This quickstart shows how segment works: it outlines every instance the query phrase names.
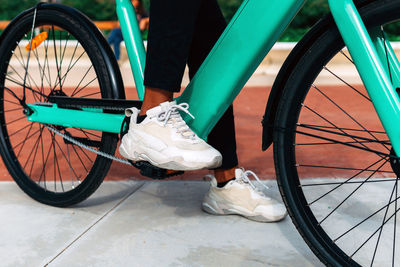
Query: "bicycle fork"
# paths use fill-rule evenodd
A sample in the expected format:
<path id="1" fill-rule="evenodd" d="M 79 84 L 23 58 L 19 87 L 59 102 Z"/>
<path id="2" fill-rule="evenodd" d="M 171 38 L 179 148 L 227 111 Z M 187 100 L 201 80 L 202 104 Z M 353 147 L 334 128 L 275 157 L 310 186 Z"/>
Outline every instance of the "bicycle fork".
<path id="1" fill-rule="evenodd" d="M 359 13 L 352 0 L 329 0 L 330 9 L 340 32 L 358 71 L 383 126 L 389 138 L 396 153 L 400 153 L 400 123 L 398 123 L 400 118 L 400 100 L 395 88 L 400 88 L 400 65 L 395 54 L 382 29 L 378 28 L 372 29 L 369 34 L 359 14 Z"/>

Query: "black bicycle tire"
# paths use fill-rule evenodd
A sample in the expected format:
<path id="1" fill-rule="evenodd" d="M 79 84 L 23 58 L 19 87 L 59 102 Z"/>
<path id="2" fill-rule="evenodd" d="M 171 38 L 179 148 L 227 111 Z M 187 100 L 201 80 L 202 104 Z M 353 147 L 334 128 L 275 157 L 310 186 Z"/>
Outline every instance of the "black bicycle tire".
<path id="1" fill-rule="evenodd" d="M 332 19 L 330 27 L 317 38 L 308 48 L 303 54 L 297 63 L 296 67 L 288 75 L 289 77 L 280 100 L 277 112 L 277 119 L 274 126 L 274 156 L 275 166 L 279 188 L 289 214 L 295 226 L 307 244 L 317 257 L 327 266 L 360 266 L 338 248 L 322 230 L 317 229 L 315 217 L 310 218 L 308 214 L 311 210 L 304 206 L 305 202 L 302 193 L 302 189 L 295 184 L 294 180 L 298 179 L 297 173 L 293 176 L 296 171 L 292 160 L 288 160 L 288 157 L 296 158 L 295 157 L 290 129 L 297 123 L 300 110 L 299 106 L 293 111 L 295 105 L 303 101 L 312 83 L 324 66 L 344 45 L 344 44 Z M 400 19 L 399 13 L 400 9 L 400 1 L 393 1 L 377 0 L 365 6 L 359 10 L 362 17 L 368 27 L 376 26 L 390 21 L 394 19 Z"/>
<path id="2" fill-rule="evenodd" d="M 4 122 L 4 113 L 1 111 L 0 122 L 1 120 L 0 139 L 0 152 L 4 162 L 11 175 L 20 188 L 32 198 L 42 203 L 53 206 L 64 207 L 76 204 L 84 200 L 94 193 L 104 179 L 111 165 L 112 160 L 97 156 L 95 161 L 87 176 L 82 183 L 72 190 L 66 192 L 58 193 L 50 192 L 39 186 L 26 175 L 18 162 L 9 142 L 6 126 Z M 107 56 L 100 52 L 99 42 L 95 41 L 89 31 L 90 27 L 86 25 L 82 25 L 82 20 L 78 21 L 75 17 L 59 10 L 42 10 L 39 8 L 36 15 L 36 20 L 38 24 L 43 23 L 53 24 L 59 26 L 75 35 L 86 51 L 93 65 L 97 75 L 101 91 L 102 98 L 115 98 L 111 89 L 111 81 L 109 73 L 107 71 L 106 63 L 116 59 L 104 58 Z M 15 44 L 21 31 L 27 31 L 32 25 L 34 10 L 30 11 L 13 24 L 12 28 L 7 29 L 7 35 L 2 37 L 2 43 L 0 46 L 0 62 L 7 62 L 11 56 L 11 52 L 12 44 Z M 114 155 L 118 139 L 116 134 L 103 133 L 101 140 L 101 151 Z M 7 64 L 3 64 L 1 73 L 5 72 L 3 68 L 7 68 Z M 3 75 L 0 79 L 2 85 L 4 81 Z M 1 93 L 4 94 L 4 88 Z"/>

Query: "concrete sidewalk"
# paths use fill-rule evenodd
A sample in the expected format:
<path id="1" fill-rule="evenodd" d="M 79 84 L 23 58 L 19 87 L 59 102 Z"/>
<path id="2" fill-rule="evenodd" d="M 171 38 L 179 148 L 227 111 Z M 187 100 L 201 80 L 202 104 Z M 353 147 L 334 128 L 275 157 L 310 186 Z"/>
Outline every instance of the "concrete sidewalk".
<path id="1" fill-rule="evenodd" d="M 201 211 L 200 206 L 203 196 L 208 189 L 208 183 L 200 181 L 174 181 L 152 182 L 127 180 L 115 182 L 104 182 L 97 192 L 87 200 L 77 206 L 68 208 L 56 208 L 43 205 L 31 199 L 12 182 L 0 182 L 0 252 L 1 266 L 179 266 L 317 266 L 322 265 L 306 245 L 288 218 L 281 222 L 268 224 L 253 222 L 238 216 L 212 216 Z M 276 192 L 276 181 L 265 182 Z"/>

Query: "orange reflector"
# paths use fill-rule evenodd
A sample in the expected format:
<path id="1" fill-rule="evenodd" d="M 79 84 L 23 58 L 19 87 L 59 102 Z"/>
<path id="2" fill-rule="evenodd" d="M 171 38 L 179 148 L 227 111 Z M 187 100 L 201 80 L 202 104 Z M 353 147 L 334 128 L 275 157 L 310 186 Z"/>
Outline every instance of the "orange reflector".
<path id="1" fill-rule="evenodd" d="M 39 34 L 32 39 L 32 44 L 30 43 L 29 42 L 25 48 L 25 50 L 29 52 L 29 49 L 33 50 L 37 48 L 43 41 L 47 39 L 47 32 L 43 32 Z"/>

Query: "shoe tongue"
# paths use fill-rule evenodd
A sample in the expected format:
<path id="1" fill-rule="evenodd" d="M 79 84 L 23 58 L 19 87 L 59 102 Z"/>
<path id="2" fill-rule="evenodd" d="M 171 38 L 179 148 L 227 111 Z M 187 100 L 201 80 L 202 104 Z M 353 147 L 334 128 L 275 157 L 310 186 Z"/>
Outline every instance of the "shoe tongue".
<path id="1" fill-rule="evenodd" d="M 148 110 L 146 113 L 147 116 L 155 116 L 159 114 L 160 112 L 164 112 L 168 110 L 171 106 L 176 105 L 176 101 L 172 101 L 170 102 L 164 102 L 157 106 L 153 108 Z"/>

